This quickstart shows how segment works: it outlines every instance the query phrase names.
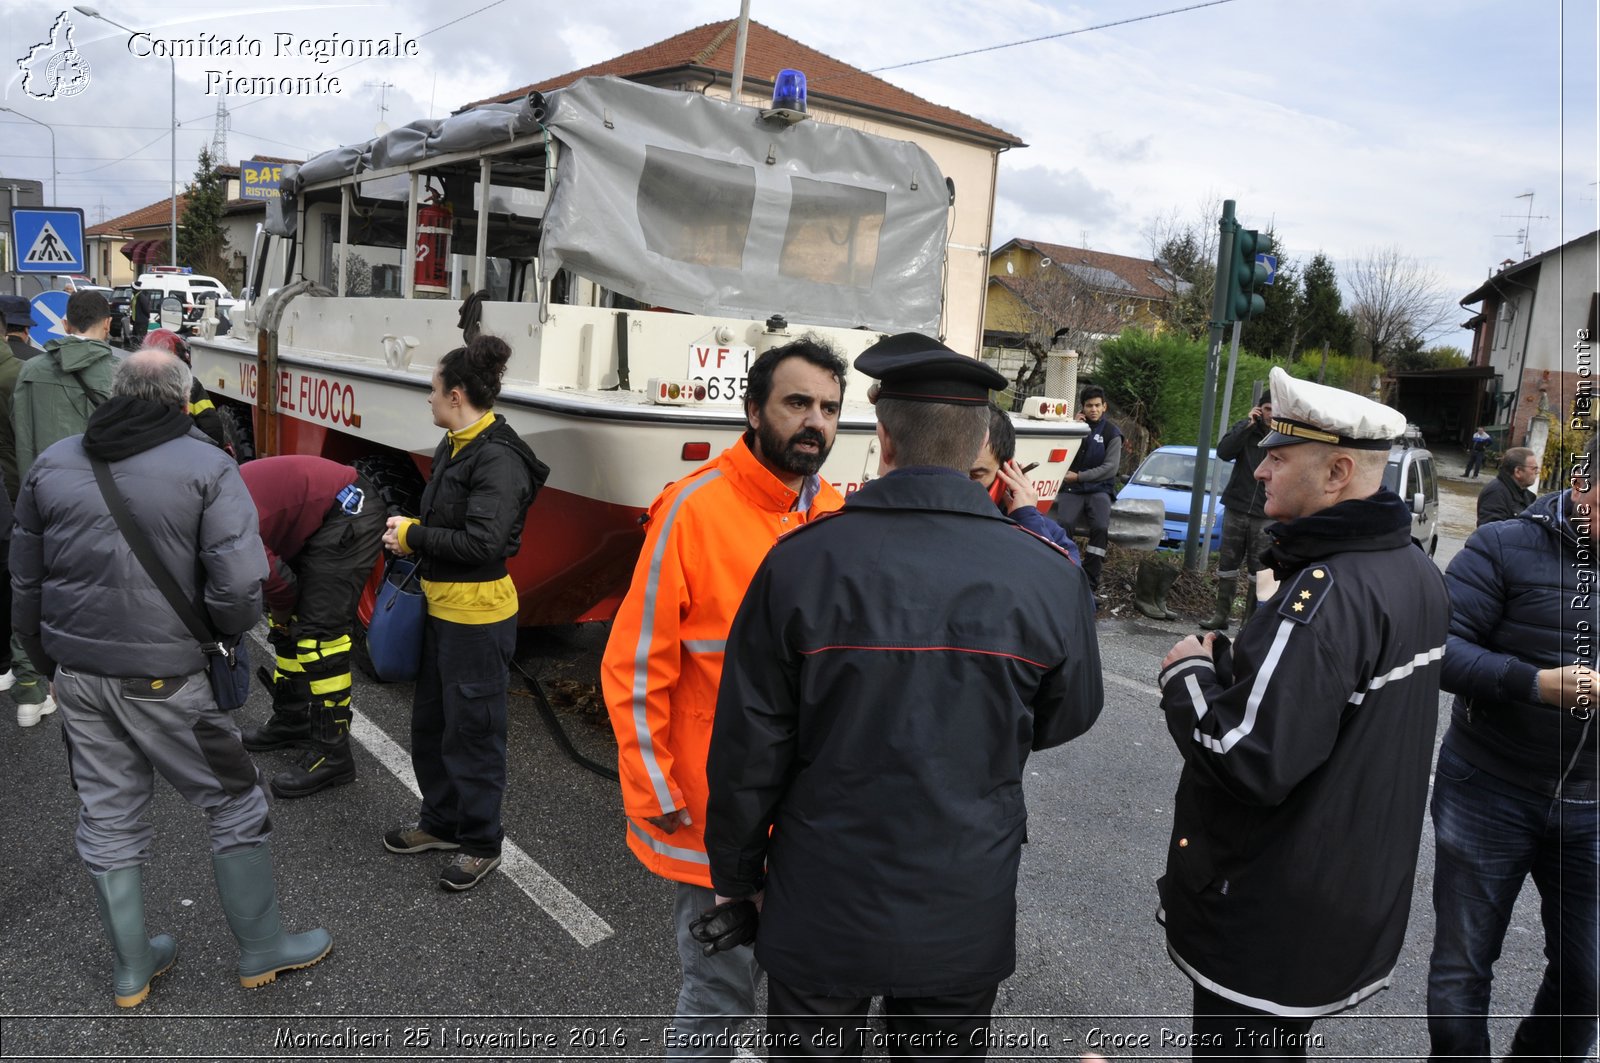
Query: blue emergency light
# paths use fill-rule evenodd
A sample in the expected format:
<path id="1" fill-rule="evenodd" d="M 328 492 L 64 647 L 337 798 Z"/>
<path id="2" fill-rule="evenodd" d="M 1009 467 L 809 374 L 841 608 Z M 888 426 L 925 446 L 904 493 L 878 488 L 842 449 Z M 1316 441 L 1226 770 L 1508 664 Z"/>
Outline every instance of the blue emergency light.
<path id="1" fill-rule="evenodd" d="M 784 68 L 778 73 L 775 80 L 772 105 L 774 109 L 785 109 L 803 113 L 807 111 L 807 92 L 805 75 L 799 70 Z"/>

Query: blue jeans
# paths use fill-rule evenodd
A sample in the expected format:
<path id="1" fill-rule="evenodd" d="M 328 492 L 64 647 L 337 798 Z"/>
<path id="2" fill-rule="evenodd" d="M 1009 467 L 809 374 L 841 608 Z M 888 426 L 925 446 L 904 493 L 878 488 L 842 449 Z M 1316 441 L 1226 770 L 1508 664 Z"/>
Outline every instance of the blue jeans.
<path id="1" fill-rule="evenodd" d="M 428 616 L 425 621 L 421 661 L 415 685 L 412 718 L 412 763 L 422 797 L 419 825 L 438 838 L 459 843 L 462 852 L 473 857 L 499 856 L 502 842 L 501 808 L 507 780 L 507 689 L 517 633 L 516 617 L 487 624 L 461 624 Z"/>
<path id="2" fill-rule="evenodd" d="M 677 943 L 682 981 L 672 1025 L 679 1035 L 688 1035 L 689 1044 L 682 1043 L 683 1038 L 675 1038 L 664 1046 L 666 1058 L 703 1058 L 733 1060 L 737 1053 L 716 1044 L 717 1035 L 738 1030 L 755 1012 L 756 986 L 760 970 L 752 947 L 742 946 L 705 956 L 702 945 L 691 937 L 688 924 L 716 902 L 713 889 L 678 881 L 674 910 Z"/>
<path id="3" fill-rule="evenodd" d="M 1525 879 L 1530 873 L 1540 896 L 1547 966 L 1529 1016 L 1518 1027 L 1509 1054 L 1542 1058 L 1586 1058 L 1595 1041 L 1599 918 L 1597 911 L 1600 853 L 1595 781 L 1571 784 L 1559 800 L 1519 787 L 1474 768 L 1447 747 L 1440 750 L 1432 806 L 1437 849 L 1433 897 L 1437 923 L 1427 986 L 1432 1059 L 1489 1059 L 1487 1020 L 1493 964 L 1498 959 L 1513 907 Z"/>

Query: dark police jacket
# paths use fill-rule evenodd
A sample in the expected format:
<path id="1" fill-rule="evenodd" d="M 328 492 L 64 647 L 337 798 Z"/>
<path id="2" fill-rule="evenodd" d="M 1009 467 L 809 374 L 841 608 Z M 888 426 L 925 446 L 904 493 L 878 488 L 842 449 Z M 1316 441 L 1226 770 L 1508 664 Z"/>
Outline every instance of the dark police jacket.
<path id="1" fill-rule="evenodd" d="M 1572 515 L 1570 491 L 1540 497 L 1520 517 L 1479 527 L 1449 566 L 1446 579 L 1453 607 L 1443 674 L 1443 688 L 1457 695 L 1443 744 L 1478 769 L 1539 794 L 1553 795 L 1560 780 L 1593 780 L 1596 775 L 1597 729 L 1574 714 L 1534 700 L 1532 688 L 1539 669 L 1577 662 L 1596 667 L 1595 637 L 1594 526 L 1598 515 Z M 1586 527 L 1588 542 L 1581 541 L 1574 524 Z"/>
<path id="2" fill-rule="evenodd" d="M 1491 522 L 1513 519 L 1534 502 L 1537 496 L 1530 490 L 1517 483 L 1510 472 L 1500 471 L 1479 495 L 1476 508 L 1477 515 L 1476 526 L 1480 527 Z"/>
<path id="3" fill-rule="evenodd" d="M 765 884 L 766 897 L 755 950 L 770 975 L 803 992 L 847 996 L 956 994 L 996 985 L 1015 967 L 1015 889 L 1026 818 L 1021 774 L 1029 752 L 1062 744 L 1089 729 L 1103 705 L 1099 656 L 1084 577 L 1062 552 L 1001 515 L 982 488 L 952 470 L 902 469 L 864 486 L 842 508 L 780 539 L 758 570 L 730 631 L 708 762 L 707 848 L 717 893 L 745 897 Z"/>
<path id="4" fill-rule="evenodd" d="M 1369 499 L 1347 501 L 1267 530 L 1276 544 L 1263 555 L 1282 581 L 1278 594 L 1257 609 L 1232 646 L 1232 675 L 1203 655 L 1177 660 L 1161 674 L 1163 712 L 1185 763 L 1178 786 L 1166 874 L 1158 884 L 1170 956 L 1195 982 L 1227 998 L 1279 1016 L 1311 1017 L 1339 1012 L 1385 986 L 1401 949 L 1410 903 L 1439 707 L 1440 665 L 1450 616 L 1442 575 L 1410 537 L 1410 513 L 1397 495 L 1382 489 Z"/>

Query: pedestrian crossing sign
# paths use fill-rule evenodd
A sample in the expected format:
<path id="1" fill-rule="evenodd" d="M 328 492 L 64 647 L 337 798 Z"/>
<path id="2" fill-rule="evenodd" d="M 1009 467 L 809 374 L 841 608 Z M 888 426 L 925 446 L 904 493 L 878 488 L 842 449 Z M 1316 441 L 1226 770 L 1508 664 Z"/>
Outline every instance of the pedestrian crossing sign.
<path id="1" fill-rule="evenodd" d="M 87 272 L 85 249 L 85 226 L 83 210 L 74 208 L 14 208 L 11 212 L 12 233 L 15 251 L 15 270 L 19 273 L 54 274 L 74 274 Z"/>

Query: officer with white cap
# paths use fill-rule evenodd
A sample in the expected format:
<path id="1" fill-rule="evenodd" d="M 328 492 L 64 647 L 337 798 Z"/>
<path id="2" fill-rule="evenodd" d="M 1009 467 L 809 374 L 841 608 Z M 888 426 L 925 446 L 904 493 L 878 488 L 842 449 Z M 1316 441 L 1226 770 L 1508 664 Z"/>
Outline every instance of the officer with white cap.
<path id="1" fill-rule="evenodd" d="M 715 891 L 724 898 L 764 898 L 754 955 L 768 974 L 771 1057 L 859 1058 L 867 1008 L 880 995 L 889 1037 L 900 1046 L 941 1043 L 967 1058 L 982 1055 L 997 986 L 1015 967 L 1015 889 L 1026 818 L 1021 779 L 1028 755 L 1081 735 L 1097 718 L 1104 695 L 1086 578 L 1060 549 L 1011 522 L 967 474 L 989 431 L 988 394 L 1006 384 L 996 371 L 923 335 L 888 337 L 858 357 L 857 368 L 882 380 L 875 401 L 883 476 L 864 485 L 841 508 L 779 539 L 757 571 L 728 636 L 708 762 L 707 852 Z M 730 903 L 701 938 L 713 946 L 735 945 L 754 929 L 756 905 Z"/>
<path id="2" fill-rule="evenodd" d="M 1273 417 L 1256 477 L 1265 487 L 1270 546 L 1263 558 L 1280 581 L 1277 591 L 1257 608 L 1231 646 L 1223 635 L 1189 636 L 1171 648 L 1159 675 L 1166 723 L 1183 757 L 1165 876 L 1158 883 L 1170 957 L 1194 983 L 1196 1055 L 1253 1055 L 1266 1045 L 1279 1055 L 1304 1056 L 1314 1019 L 1344 1010 L 1387 985 L 1404 938 L 1427 792 L 1449 608 L 1441 574 L 1411 537 L 1412 513 L 1381 481 L 1389 448 L 1405 427 L 1399 412 L 1361 396 L 1295 378 L 1275 367 L 1271 374 Z"/>

